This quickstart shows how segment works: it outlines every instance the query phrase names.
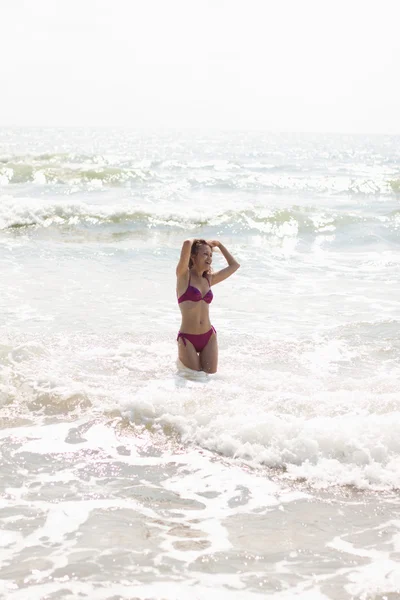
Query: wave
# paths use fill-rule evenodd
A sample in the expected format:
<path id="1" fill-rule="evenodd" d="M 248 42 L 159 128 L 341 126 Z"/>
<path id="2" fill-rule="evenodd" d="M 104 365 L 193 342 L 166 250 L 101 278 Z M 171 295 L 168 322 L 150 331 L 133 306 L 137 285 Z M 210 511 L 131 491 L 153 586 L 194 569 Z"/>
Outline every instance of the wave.
<path id="1" fill-rule="evenodd" d="M 214 383 L 212 393 L 202 386 L 202 395 L 191 398 L 191 403 L 187 402 L 187 389 L 182 389 L 168 381 L 151 381 L 120 407 L 122 414 L 129 419 L 133 427 L 144 426 L 148 429 L 163 430 L 166 436 L 178 435 L 181 441 L 189 446 L 199 446 L 223 456 L 235 459 L 255 467 L 266 467 L 291 480 L 306 481 L 310 485 L 322 488 L 333 486 L 352 486 L 362 489 L 400 489 L 400 448 L 396 435 L 400 422 L 400 412 L 396 410 L 393 398 L 393 410 L 380 413 L 350 407 L 355 391 L 348 390 L 347 397 L 348 406 L 343 407 L 344 389 L 331 394 L 333 407 L 328 411 L 321 406 L 321 414 L 307 414 L 308 405 L 306 399 L 292 414 L 273 405 L 272 398 L 256 393 L 250 398 L 244 387 L 242 397 L 237 398 L 236 389 L 232 392 L 228 383 L 217 379 Z M 239 414 L 237 401 L 241 401 Z M 219 398 L 224 398 L 222 405 Z"/>
<path id="2" fill-rule="evenodd" d="M 350 168 L 344 173 L 340 172 L 323 171 L 290 163 L 286 164 L 255 163 L 224 160 L 194 160 L 190 161 L 170 159 L 160 160 L 135 160 L 127 157 L 77 154 L 71 153 L 49 153 L 33 156 L 25 155 L 0 157 L 0 185 L 32 184 L 37 185 L 58 185 L 88 189 L 99 187 L 117 187 L 171 183 L 193 189 L 237 190 L 247 192 L 282 192 L 293 193 L 302 192 L 331 194 L 389 196 L 400 195 L 400 179 L 388 179 L 382 174 L 374 176 L 358 175 L 352 172 Z"/>
<path id="3" fill-rule="evenodd" d="M 306 483 L 314 487 L 352 486 L 362 489 L 400 489 L 400 445 L 398 437 L 400 414 L 398 408 L 396 371 L 390 378 L 384 369 L 370 377 L 341 381 L 338 386 L 323 385 L 308 371 L 307 380 L 294 371 L 288 379 L 284 373 L 271 369 L 260 378 L 256 368 L 248 362 L 238 366 L 239 371 L 222 373 L 210 379 L 203 373 L 181 372 L 172 376 L 170 369 L 154 371 L 154 363 L 162 357 L 173 360 L 169 342 L 161 348 L 158 342 L 141 359 L 140 371 L 132 371 L 144 346 L 140 343 L 118 343 L 117 337 L 87 339 L 82 352 L 82 338 L 71 336 L 68 346 L 60 339 L 0 343 L 0 402 L 2 406 L 2 422 L 8 426 L 16 425 L 22 419 L 37 422 L 37 418 L 63 416 L 69 419 L 96 413 L 99 417 L 112 413 L 136 428 L 162 435 L 167 441 L 177 439 L 188 448 L 204 448 L 216 454 L 277 473 L 282 477 Z M 398 337 L 398 325 L 386 322 L 381 324 L 395 341 Z M 129 365 L 130 375 L 121 376 L 121 365 Z M 93 377 L 94 363 L 97 370 Z"/>
<path id="4" fill-rule="evenodd" d="M 59 184 L 63 185 L 70 184 L 89 184 L 94 181 L 111 186 L 122 186 L 130 182 L 139 181 L 146 181 L 152 177 L 151 173 L 142 169 L 138 168 L 125 169 L 111 166 L 98 167 L 88 165 L 83 167 L 44 165 L 39 166 L 31 164 L 24 164 L 8 163 L 0 169 L 0 185 L 6 185 L 30 183 L 39 184 Z"/>
<path id="5" fill-rule="evenodd" d="M 186 207 L 184 212 L 178 211 L 176 207 L 157 205 L 146 205 L 122 203 L 118 205 L 81 203 L 62 200 L 60 201 L 2 196 L 0 200 L 0 230 L 9 230 L 23 228 L 66 228 L 71 229 L 83 227 L 97 228 L 107 226 L 114 226 L 120 231 L 127 231 L 159 228 L 171 231 L 192 230 L 206 227 L 223 229 L 226 233 L 233 234 L 247 233 L 283 236 L 295 236 L 311 234 L 323 234 L 328 235 L 344 233 L 357 225 L 359 234 L 368 229 L 384 230 L 388 234 L 399 229 L 399 211 L 393 211 L 385 216 L 375 216 L 354 212 L 341 213 L 330 210 L 322 210 L 312 206 L 307 207 L 294 205 L 283 209 L 275 208 L 255 207 L 232 210 L 218 210 L 217 206 L 200 213 L 197 209 Z"/>

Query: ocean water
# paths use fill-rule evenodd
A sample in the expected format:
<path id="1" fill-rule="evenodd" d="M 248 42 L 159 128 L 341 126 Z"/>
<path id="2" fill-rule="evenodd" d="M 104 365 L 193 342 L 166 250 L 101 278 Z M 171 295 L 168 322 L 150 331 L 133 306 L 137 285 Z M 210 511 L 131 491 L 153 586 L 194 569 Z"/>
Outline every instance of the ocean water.
<path id="1" fill-rule="evenodd" d="M 400 237 L 400 137 L 201 132 L 145 132 L 105 129 L 0 129 L 0 468 L 0 597 L 9 600 L 151 600 L 221 599 L 394 600 L 400 599 Z M 181 321 L 175 294 L 175 267 L 183 240 L 188 237 L 220 238 L 242 265 L 231 279 L 215 287 L 211 315 L 219 337 L 220 357 L 218 374 L 192 373 L 177 362 L 176 335 Z M 225 264 L 215 251 L 214 269 Z"/>

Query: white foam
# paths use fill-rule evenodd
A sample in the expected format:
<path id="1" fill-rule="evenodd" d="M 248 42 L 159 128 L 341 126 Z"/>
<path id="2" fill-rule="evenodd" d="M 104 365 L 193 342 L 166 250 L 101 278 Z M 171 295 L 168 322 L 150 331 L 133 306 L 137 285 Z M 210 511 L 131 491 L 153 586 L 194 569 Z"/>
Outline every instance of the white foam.
<path id="1" fill-rule="evenodd" d="M 397 594 L 400 598 L 400 567 L 398 562 L 387 558 L 382 557 L 374 560 L 367 565 L 359 568 L 349 575 L 348 578 L 351 582 L 344 587 L 352 597 L 363 598 L 367 598 L 384 597 L 383 594 Z"/>
<path id="2" fill-rule="evenodd" d="M 196 510 L 191 507 L 186 511 L 182 506 L 179 511 L 179 516 L 174 519 L 177 524 L 196 521 L 196 529 L 202 532 L 209 544 L 206 549 L 200 550 L 180 551 L 174 547 L 174 541 L 169 535 L 165 536 L 162 546 L 166 555 L 180 561 L 187 562 L 192 562 L 205 555 L 229 551 L 232 547 L 227 529 L 223 522 L 230 517 L 240 514 L 248 514 L 256 511 L 258 515 L 265 514 L 274 508 L 301 498 L 308 498 L 306 494 L 286 491 L 270 480 L 262 476 L 257 477 L 254 473 L 248 473 L 236 465 L 210 461 L 210 456 L 191 453 L 188 457 L 187 465 L 183 465 L 176 476 L 167 478 L 163 484 L 165 488 L 184 498 L 193 500 L 200 504 L 201 508 Z M 247 494 L 243 499 L 241 494 L 247 490 Z M 206 497 L 211 491 L 211 498 Z"/>
<path id="3" fill-rule="evenodd" d="M 400 427 L 400 411 L 391 411 L 385 414 L 350 412 L 336 415 L 334 394 L 325 405 L 320 405 L 321 410 L 333 412 L 324 416 L 306 415 L 296 416 L 273 410 L 264 394 L 259 392 L 243 401 L 242 388 L 217 375 L 204 382 L 187 380 L 184 385 L 178 386 L 173 380 L 152 382 L 142 387 L 134 397 L 125 402 L 124 410 L 138 423 L 143 422 L 176 428 L 185 443 L 195 443 L 203 447 L 230 457 L 278 468 L 285 468 L 287 476 L 291 478 L 307 478 L 310 482 L 320 487 L 332 485 L 353 485 L 363 488 L 388 488 L 400 486 L 400 443 L 396 432 Z"/>
<path id="4" fill-rule="evenodd" d="M 80 596 L 87 597 L 93 600 L 107 600 L 114 596 L 129 600 L 133 597 L 139 600 L 147 600 L 151 598 L 159 598 L 165 600 L 177 600 L 177 598 L 193 598 L 200 600 L 259 600 L 260 594 L 246 590 L 242 591 L 244 585 L 240 583 L 239 575 L 231 574 L 227 575 L 216 575 L 210 578 L 204 577 L 205 583 L 200 582 L 197 575 L 188 574 L 185 578 L 185 582 L 179 581 L 170 581 L 143 583 L 131 578 L 119 583 L 109 581 L 106 587 L 101 587 L 92 583 L 71 580 L 41 583 L 34 587 L 30 587 L 30 598 L 34 592 L 40 598 L 59 593 L 61 583 L 65 600 L 74 600 Z M 26 588 L 14 591 L 16 587 L 6 583 L 3 588 L 7 593 L 7 600 L 26 600 L 27 596 Z M 323 596 L 312 596 L 310 600 L 326 600 Z"/>

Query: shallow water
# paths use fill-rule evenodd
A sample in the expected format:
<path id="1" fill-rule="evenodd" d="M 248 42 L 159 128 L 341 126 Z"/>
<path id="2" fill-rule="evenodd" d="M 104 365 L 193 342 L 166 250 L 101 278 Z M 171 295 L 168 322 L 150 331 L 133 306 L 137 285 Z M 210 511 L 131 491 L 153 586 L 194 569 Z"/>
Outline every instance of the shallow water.
<path id="1" fill-rule="evenodd" d="M 5 598 L 175 599 L 180 598 L 371 599 L 400 599 L 398 490 L 400 486 L 399 335 L 399 139 L 394 137 L 302 136 L 255 134 L 141 133 L 105 130 L 0 130 L 0 262 L 3 284 L 0 300 L 0 400 L 1 404 L 0 589 Z M 219 337 L 220 365 L 217 375 L 194 374 L 177 364 L 175 339 L 179 324 L 173 273 L 183 239 L 189 236 L 220 238 L 242 264 L 237 274 L 214 289 L 212 320 Z M 214 253 L 214 269 L 224 261 Z"/>

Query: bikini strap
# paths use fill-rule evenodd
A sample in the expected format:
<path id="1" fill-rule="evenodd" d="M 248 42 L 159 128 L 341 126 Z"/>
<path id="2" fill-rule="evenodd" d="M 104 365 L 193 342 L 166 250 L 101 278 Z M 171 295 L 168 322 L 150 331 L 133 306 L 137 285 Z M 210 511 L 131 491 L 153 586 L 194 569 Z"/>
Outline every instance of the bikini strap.
<path id="1" fill-rule="evenodd" d="M 179 340 L 181 337 L 184 344 L 185 348 L 186 347 L 186 343 L 185 334 L 181 332 L 179 332 L 177 338 L 178 343 L 179 341 Z"/>

